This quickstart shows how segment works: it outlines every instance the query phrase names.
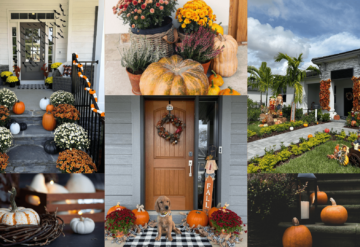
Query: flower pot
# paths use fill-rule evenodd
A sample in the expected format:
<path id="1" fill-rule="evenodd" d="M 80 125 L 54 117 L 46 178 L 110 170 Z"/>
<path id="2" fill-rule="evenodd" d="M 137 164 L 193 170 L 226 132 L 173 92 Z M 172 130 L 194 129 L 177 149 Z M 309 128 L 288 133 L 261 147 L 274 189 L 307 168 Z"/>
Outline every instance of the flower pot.
<path id="1" fill-rule="evenodd" d="M 52 89 L 52 84 L 46 84 L 46 85 L 48 89 Z"/>
<path id="2" fill-rule="evenodd" d="M 20 86 L 21 84 L 19 79 L 16 83 L 17 86 Z"/>
<path id="3" fill-rule="evenodd" d="M 15 87 L 16 83 L 9 83 L 10 88 L 11 87 Z"/>
<path id="4" fill-rule="evenodd" d="M 124 233 L 119 231 L 118 231 L 116 235 L 116 238 L 122 238 L 124 235 Z"/>
<path id="5" fill-rule="evenodd" d="M 126 70 L 129 77 L 129 79 L 131 83 L 132 89 L 133 94 L 137 95 L 141 95 L 139 84 L 140 83 L 141 73 L 140 75 L 136 75 L 129 72 L 127 67 Z"/>
<path id="6" fill-rule="evenodd" d="M 211 63 L 211 59 L 209 62 L 202 64 L 202 65 L 204 69 L 204 73 L 207 74 L 208 71 Z"/>
<path id="7" fill-rule="evenodd" d="M 154 28 L 147 29 L 143 29 L 131 28 L 131 31 L 133 34 L 148 35 L 156 34 L 168 31 L 172 26 L 172 18 L 170 17 L 165 17 L 163 22 L 162 26 Z"/>
<path id="8" fill-rule="evenodd" d="M 1 80 L 3 83 L 4 85 L 6 82 L 7 76 L 3 76 L 2 78 L 1 76 Z"/>

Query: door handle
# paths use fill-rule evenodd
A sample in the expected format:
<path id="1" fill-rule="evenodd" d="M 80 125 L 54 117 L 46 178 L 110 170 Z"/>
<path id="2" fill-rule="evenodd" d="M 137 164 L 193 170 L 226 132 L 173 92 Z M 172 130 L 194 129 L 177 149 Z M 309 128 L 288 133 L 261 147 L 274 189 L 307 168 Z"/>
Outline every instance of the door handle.
<path id="1" fill-rule="evenodd" d="M 192 160 L 189 160 L 189 164 L 190 170 L 189 177 L 192 177 Z"/>

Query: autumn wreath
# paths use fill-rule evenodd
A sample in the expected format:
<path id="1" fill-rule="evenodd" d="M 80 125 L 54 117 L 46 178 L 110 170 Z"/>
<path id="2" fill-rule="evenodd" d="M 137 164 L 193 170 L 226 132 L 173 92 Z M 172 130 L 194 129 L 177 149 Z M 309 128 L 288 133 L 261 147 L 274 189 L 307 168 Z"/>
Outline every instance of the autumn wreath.
<path id="1" fill-rule="evenodd" d="M 360 77 L 354 77 L 352 78 L 353 82 L 353 110 L 357 112 L 359 112 L 360 110 L 359 99 L 360 101 Z"/>
<path id="2" fill-rule="evenodd" d="M 185 129 L 185 124 L 178 118 L 174 115 L 170 113 L 163 115 L 162 119 L 157 122 L 156 128 L 158 132 L 158 135 L 166 140 L 167 140 L 173 145 L 177 144 L 180 138 L 181 132 L 182 134 L 184 127 Z M 171 124 L 176 127 L 176 131 L 173 134 L 166 130 L 164 126 L 164 125 L 168 123 L 172 123 Z"/>
<path id="3" fill-rule="evenodd" d="M 323 110 L 327 110 L 330 111 L 330 105 L 329 107 L 330 99 L 330 90 L 329 90 L 331 82 L 331 79 L 327 79 L 329 80 L 322 80 L 320 83 L 320 96 L 319 94 L 320 100 L 320 105 Z"/>

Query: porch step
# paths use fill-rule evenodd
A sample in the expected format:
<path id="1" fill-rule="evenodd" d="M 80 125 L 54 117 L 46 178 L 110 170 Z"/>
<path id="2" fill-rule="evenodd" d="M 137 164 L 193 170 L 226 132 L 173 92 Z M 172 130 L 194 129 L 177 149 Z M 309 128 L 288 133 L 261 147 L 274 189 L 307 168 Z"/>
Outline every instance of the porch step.
<path id="1" fill-rule="evenodd" d="M 360 221 L 360 205 L 343 205 L 341 206 L 345 207 L 348 213 L 348 218 L 347 223 L 359 223 Z M 317 216 L 316 222 L 317 221 L 321 222 L 320 213 L 324 207 L 331 205 L 330 204 L 330 202 L 329 205 L 318 205 L 318 210 L 319 214 Z"/>
<path id="2" fill-rule="evenodd" d="M 187 213 L 190 211 L 172 211 L 174 210 L 171 211 L 173 220 L 176 223 L 174 224 L 179 224 L 183 222 L 181 222 L 185 217 L 185 216 L 180 214 L 180 212 Z M 150 216 L 150 220 L 155 220 L 156 222 L 158 214 L 156 211 L 155 211 L 148 211 L 148 212 Z"/>
<path id="3" fill-rule="evenodd" d="M 360 177 L 358 174 L 357 178 L 339 179 L 334 179 L 322 180 L 318 181 L 318 184 L 321 191 L 330 191 L 349 190 L 360 190 Z"/>
<path id="4" fill-rule="evenodd" d="M 40 145 L 42 146 L 46 140 L 49 140 L 54 138 L 54 132 L 45 130 L 40 124 L 28 124 L 27 129 L 23 131 L 16 135 L 13 135 L 13 139 L 14 145 L 22 145 L 31 144 Z"/>
<path id="5" fill-rule="evenodd" d="M 25 110 L 24 114 L 18 115 L 11 112 L 10 118 L 15 120 L 15 121 L 19 123 L 36 124 L 41 124 L 42 122 L 42 118 L 45 112 L 46 111 L 40 110 L 35 111 L 31 110 Z"/>

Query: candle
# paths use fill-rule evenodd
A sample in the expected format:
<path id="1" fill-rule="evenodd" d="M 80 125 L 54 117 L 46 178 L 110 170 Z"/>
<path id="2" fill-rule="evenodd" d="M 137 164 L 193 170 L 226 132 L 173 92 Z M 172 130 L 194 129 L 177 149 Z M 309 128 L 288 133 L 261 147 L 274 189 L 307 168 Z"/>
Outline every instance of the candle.
<path id="1" fill-rule="evenodd" d="M 78 211 L 78 215 L 82 215 L 83 214 L 82 211 Z"/>
<path id="2" fill-rule="evenodd" d="M 309 219 L 309 201 L 301 201 L 301 219 Z"/>

